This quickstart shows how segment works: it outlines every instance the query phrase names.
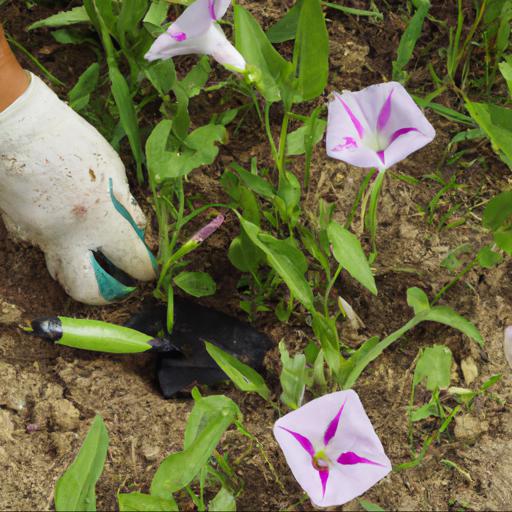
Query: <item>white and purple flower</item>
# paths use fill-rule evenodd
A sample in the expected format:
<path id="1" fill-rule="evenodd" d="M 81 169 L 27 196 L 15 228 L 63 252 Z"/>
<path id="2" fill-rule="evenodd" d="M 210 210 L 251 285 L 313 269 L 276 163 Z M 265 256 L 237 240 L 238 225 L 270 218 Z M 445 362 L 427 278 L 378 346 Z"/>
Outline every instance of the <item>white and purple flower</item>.
<path id="1" fill-rule="evenodd" d="M 314 505 L 321 507 L 341 505 L 361 495 L 391 471 L 391 464 L 365 412 L 362 404 L 356 392 L 349 390 L 329 394 L 314 400 L 279 419 L 274 426 L 274 434 L 297 481 L 309 496 Z"/>
<path id="2" fill-rule="evenodd" d="M 334 97 L 329 105 L 327 136 L 327 152 L 329 156 L 359 167 L 385 170 L 432 141 L 435 136 L 435 130 L 403 86 L 395 81 L 371 86 L 357 92 L 334 93 Z"/>
<path id="3" fill-rule="evenodd" d="M 210 55 L 216 60 L 223 65 L 241 72 L 246 69 L 246 62 L 242 56 L 228 40 L 217 22 L 226 12 L 232 0 L 195 0 L 178 18 L 175 22 L 171 24 L 167 31 L 156 39 L 145 57 L 149 61 L 161 59 L 165 60 L 179 55 L 194 54 L 201 54 Z"/>

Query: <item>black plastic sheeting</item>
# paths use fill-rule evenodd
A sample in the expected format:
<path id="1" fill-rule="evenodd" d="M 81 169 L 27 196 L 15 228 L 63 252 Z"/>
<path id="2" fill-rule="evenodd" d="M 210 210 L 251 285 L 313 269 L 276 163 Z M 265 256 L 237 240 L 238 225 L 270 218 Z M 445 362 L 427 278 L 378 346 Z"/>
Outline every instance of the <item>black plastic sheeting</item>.
<path id="1" fill-rule="evenodd" d="M 227 380 L 227 377 L 206 351 L 204 341 L 208 341 L 234 356 L 244 363 L 257 370 L 261 370 L 265 353 L 274 345 L 268 336 L 259 332 L 248 324 L 225 314 L 182 298 L 175 296 L 174 309 L 174 325 L 172 334 L 168 334 L 166 330 L 167 305 L 155 302 L 147 305 L 125 325 L 151 336 L 165 338 L 177 350 L 165 353 L 157 354 L 156 374 L 164 398 L 169 398 L 192 384 L 212 384 Z"/>

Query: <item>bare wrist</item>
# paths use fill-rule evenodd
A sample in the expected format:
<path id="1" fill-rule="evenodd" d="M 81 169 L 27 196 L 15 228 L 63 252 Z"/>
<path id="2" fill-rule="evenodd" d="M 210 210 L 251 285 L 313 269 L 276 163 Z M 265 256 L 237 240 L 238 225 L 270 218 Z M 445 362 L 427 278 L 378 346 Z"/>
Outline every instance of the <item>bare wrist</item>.
<path id="1" fill-rule="evenodd" d="M 23 69 L 16 59 L 7 42 L 4 35 L 3 29 L 0 24 L 0 112 L 4 110 L 25 92 L 30 82 L 29 76 Z"/>

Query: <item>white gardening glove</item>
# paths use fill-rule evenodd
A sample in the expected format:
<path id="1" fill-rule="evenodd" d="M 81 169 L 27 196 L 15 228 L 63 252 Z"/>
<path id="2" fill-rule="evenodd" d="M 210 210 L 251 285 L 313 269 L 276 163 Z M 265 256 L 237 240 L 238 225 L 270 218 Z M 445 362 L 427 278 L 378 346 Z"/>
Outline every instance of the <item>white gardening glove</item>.
<path id="1" fill-rule="evenodd" d="M 137 280 L 152 280 L 155 276 L 156 262 L 144 242 L 143 233 L 145 217 L 130 192 L 123 163 L 108 142 L 89 124 L 62 101 L 36 75 L 31 75 L 31 82 L 26 92 L 4 111 L 0 113 L 0 212 L 9 231 L 15 236 L 39 246 L 45 253 L 49 273 L 61 283 L 67 293 L 76 300 L 90 304 L 105 304 L 129 293 L 133 288 L 124 285 L 103 270 L 92 251 L 100 252 L 117 267 Z"/>

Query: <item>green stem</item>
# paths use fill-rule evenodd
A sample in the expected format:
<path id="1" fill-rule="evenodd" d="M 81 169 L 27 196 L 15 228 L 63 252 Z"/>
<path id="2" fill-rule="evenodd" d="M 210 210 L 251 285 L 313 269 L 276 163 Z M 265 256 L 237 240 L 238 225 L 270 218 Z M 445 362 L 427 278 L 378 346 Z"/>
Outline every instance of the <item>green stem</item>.
<path id="1" fill-rule="evenodd" d="M 372 253 L 370 257 L 370 261 L 374 261 L 377 255 L 376 237 L 378 221 L 377 216 L 377 209 L 381 191 L 385 175 L 385 171 L 380 171 L 372 185 L 369 206 L 369 217 L 367 217 L 368 226 L 367 226 L 370 232 L 370 236 L 372 249 Z"/>
<path id="2" fill-rule="evenodd" d="M 267 137 L 271 146 L 272 154 L 275 161 L 277 162 L 279 158 L 277 148 L 272 134 L 270 122 L 270 110 L 271 104 L 265 102 L 264 116 L 265 122 L 265 126 Z"/>
<path id="3" fill-rule="evenodd" d="M 345 224 L 345 228 L 349 229 L 353 221 L 356 212 L 366 191 L 371 180 L 377 171 L 377 169 L 371 169 L 369 173 L 365 177 L 360 187 L 354 203 L 350 213 Z"/>
<path id="4" fill-rule="evenodd" d="M 433 300 L 431 304 L 432 306 L 436 304 L 448 290 L 452 288 L 456 284 L 469 272 L 477 265 L 478 261 L 478 256 L 475 256 L 466 266 L 457 276 L 440 290 L 436 295 Z"/>
<path id="5" fill-rule="evenodd" d="M 285 172 L 286 144 L 287 140 L 289 121 L 289 115 L 288 110 L 285 105 L 285 112 L 283 118 L 279 142 L 279 150 L 277 164 L 278 169 L 280 176 Z"/>
<path id="6" fill-rule="evenodd" d="M 327 319 L 328 316 L 329 318 L 329 307 L 328 303 L 330 294 L 333 287 L 336 281 L 340 274 L 343 269 L 342 265 L 339 265 L 333 277 L 329 282 L 324 295 L 324 313 Z"/>

